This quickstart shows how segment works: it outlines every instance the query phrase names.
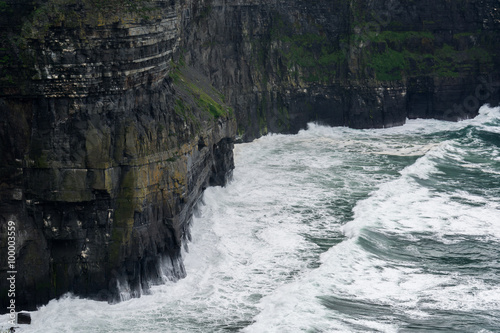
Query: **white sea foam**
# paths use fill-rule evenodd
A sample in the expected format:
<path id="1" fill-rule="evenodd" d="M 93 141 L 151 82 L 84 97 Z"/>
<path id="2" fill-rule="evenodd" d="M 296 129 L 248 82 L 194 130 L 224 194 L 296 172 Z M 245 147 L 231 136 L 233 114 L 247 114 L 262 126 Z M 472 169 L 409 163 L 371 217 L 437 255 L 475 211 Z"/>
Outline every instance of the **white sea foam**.
<path id="1" fill-rule="evenodd" d="M 113 305 L 66 296 L 32 313 L 33 325 L 21 327 L 18 332 L 222 332 L 230 329 L 248 332 L 360 332 L 369 331 L 398 332 L 405 317 L 424 321 L 434 319 L 436 311 L 493 312 L 500 308 L 500 287 L 478 276 L 433 271 L 418 261 L 427 254 L 418 242 L 428 240 L 444 245 L 456 245 L 469 236 L 485 244 L 500 242 L 500 201 L 480 193 L 473 193 L 452 183 L 447 190 L 438 182 L 453 181 L 448 176 L 446 166 L 461 167 L 478 172 L 495 171 L 492 163 L 467 159 L 468 149 L 446 137 L 446 132 L 462 130 L 472 125 L 495 133 L 500 109 L 482 108 L 478 118 L 457 123 L 445 123 L 434 120 L 410 120 L 403 127 L 377 130 L 357 130 L 313 125 L 296 135 L 270 135 L 250 143 L 236 146 L 236 168 L 233 182 L 224 188 L 211 188 L 206 191 L 199 216 L 194 218 L 189 253 L 183 253 L 187 277 L 175 283 L 168 280 L 168 271 L 174 269 L 169 262 L 164 262 L 165 284 L 152 287 L 152 294 Z M 380 235 L 405 240 L 404 246 L 396 250 Z M 496 161 L 495 147 L 484 150 Z M 322 254 L 320 249 L 325 243 L 332 247 Z M 413 261 L 397 257 L 403 254 L 413 256 Z M 353 210 L 338 212 L 345 206 Z"/>
<path id="2" fill-rule="evenodd" d="M 437 168 L 437 162 L 446 158 L 459 157 L 463 152 L 448 141 L 437 145 L 433 144 L 424 156 L 401 172 L 402 177 L 382 185 L 365 200 L 359 202 L 354 209 L 354 220 L 341 228 L 350 239 L 332 248 L 321 257 L 322 266 L 306 274 L 292 284 L 280 288 L 261 302 L 262 311 L 256 318 L 256 323 L 245 330 L 249 332 L 292 332 L 312 327 L 304 323 L 304 317 L 294 320 L 293 314 L 302 313 L 302 308 L 296 311 L 299 306 L 313 310 L 307 321 L 329 330 L 347 331 L 363 322 L 346 314 L 340 322 L 348 322 L 353 325 L 343 326 L 336 320 L 331 320 L 332 314 L 325 314 L 325 308 L 320 306 L 317 298 L 323 295 L 337 295 L 348 299 L 389 306 L 396 312 L 406 313 L 409 317 L 428 318 L 434 310 L 478 311 L 495 310 L 499 308 L 500 290 L 496 285 L 488 284 L 479 279 L 457 275 L 426 273 L 418 265 L 389 263 L 362 249 L 357 241 L 360 234 L 364 228 L 403 234 L 414 241 L 418 240 L 415 234 L 424 233 L 433 235 L 438 240 L 446 242 L 445 236 L 475 235 L 500 237 L 500 206 L 482 197 L 459 191 L 452 193 L 437 193 L 418 184 L 417 179 L 427 180 L 433 175 L 442 174 Z M 391 318 L 385 321 L 364 323 L 367 328 L 386 332 L 397 331 L 397 326 L 391 325 Z M 431 128 L 435 121 L 426 121 L 426 127 L 415 121 L 411 130 L 432 132 L 443 128 Z M 483 119 L 468 121 L 476 123 L 494 120 L 492 113 L 483 111 Z M 462 123 L 447 126 L 458 128 L 468 124 Z M 418 254 L 418 249 L 413 247 L 414 254 Z M 474 205 L 464 205 L 463 202 L 469 202 Z M 393 134 L 402 129 L 394 129 Z"/>

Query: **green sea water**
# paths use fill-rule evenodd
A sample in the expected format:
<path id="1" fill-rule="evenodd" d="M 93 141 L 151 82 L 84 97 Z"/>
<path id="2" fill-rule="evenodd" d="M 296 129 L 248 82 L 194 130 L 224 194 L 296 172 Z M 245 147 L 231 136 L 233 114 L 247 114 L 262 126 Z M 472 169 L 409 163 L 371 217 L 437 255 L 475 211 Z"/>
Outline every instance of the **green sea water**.
<path id="1" fill-rule="evenodd" d="M 478 118 L 453 123 L 430 120 L 410 120 L 402 127 L 372 130 L 359 130 L 313 125 L 296 135 L 269 135 L 247 144 L 236 145 L 235 152 L 236 167 L 232 180 L 227 187 L 208 188 L 192 223 L 192 242 L 184 256 L 187 278 L 173 283 L 165 273 L 165 284 L 153 287 L 150 294 L 113 305 L 66 296 L 32 313 L 33 325 L 20 327 L 19 332 L 373 332 L 500 332 L 500 108 L 483 107 Z"/>

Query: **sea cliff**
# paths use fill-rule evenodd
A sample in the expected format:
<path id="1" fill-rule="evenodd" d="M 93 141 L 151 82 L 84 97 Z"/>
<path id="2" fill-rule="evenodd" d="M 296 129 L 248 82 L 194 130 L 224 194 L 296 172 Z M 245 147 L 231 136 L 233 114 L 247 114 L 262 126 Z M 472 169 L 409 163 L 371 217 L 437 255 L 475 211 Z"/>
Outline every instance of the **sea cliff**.
<path id="1" fill-rule="evenodd" d="M 185 276 L 180 251 L 189 238 L 189 226 L 194 207 L 208 185 L 224 185 L 233 168 L 233 140 L 248 141 L 270 132 L 295 133 L 312 121 L 335 126 L 374 128 L 402 125 L 407 118 L 434 118 L 454 121 L 475 116 L 481 104 L 498 102 L 500 7 L 494 0 L 375 1 L 359 0 L 276 1 L 126 0 L 4 0 L 0 2 L 0 269 L 0 280 L 7 279 L 7 221 L 16 223 L 16 303 L 19 309 L 31 309 L 67 292 L 105 300 L 119 300 L 119 289 L 137 297 L 153 283 Z M 0 304 L 3 310 L 8 303 L 7 290 L 1 283 Z"/>

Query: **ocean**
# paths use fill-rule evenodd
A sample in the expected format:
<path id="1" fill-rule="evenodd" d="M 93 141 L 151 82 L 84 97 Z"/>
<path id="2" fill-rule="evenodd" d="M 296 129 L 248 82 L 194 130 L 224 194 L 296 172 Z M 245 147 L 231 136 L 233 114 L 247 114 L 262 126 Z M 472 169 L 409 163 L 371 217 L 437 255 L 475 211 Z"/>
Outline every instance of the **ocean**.
<path id="1" fill-rule="evenodd" d="M 21 325 L 17 332 L 61 333 L 66 332 L 248 332 L 500 332 L 500 109 L 483 106 L 477 118 L 454 123 L 435 120 L 409 120 L 405 126 L 385 129 L 358 130 L 341 127 L 334 128 L 313 124 L 296 135 L 268 135 L 250 143 L 236 145 L 234 177 L 227 186 L 207 189 L 192 221 L 192 240 L 183 254 L 187 275 L 185 279 L 172 283 L 166 276 L 164 284 L 152 287 L 151 294 L 112 305 L 67 295 L 31 313 L 33 325 Z M 0 330 L 7 328 L 5 316 L 1 316 Z"/>

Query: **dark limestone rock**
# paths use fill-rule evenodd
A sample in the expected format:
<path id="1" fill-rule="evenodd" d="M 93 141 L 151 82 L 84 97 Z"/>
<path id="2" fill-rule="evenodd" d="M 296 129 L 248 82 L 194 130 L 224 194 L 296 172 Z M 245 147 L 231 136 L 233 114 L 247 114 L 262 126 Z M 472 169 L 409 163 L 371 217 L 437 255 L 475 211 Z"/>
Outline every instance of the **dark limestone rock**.
<path id="1" fill-rule="evenodd" d="M 17 324 L 27 324 L 27 325 L 31 324 L 31 315 L 28 313 L 23 312 L 19 312 L 17 316 Z"/>
<path id="2" fill-rule="evenodd" d="M 323 0 L 311 2 L 297 1 L 238 1 L 226 2 L 214 0 L 202 19 L 195 20 L 183 42 L 186 61 L 208 75 L 216 87 L 222 90 L 235 108 L 241 139 L 247 141 L 269 132 L 295 133 L 312 121 L 335 126 L 348 126 L 356 128 L 387 127 L 404 124 L 407 118 L 435 118 L 454 121 L 475 116 L 480 106 L 486 103 L 499 104 L 500 66 L 500 9 L 497 0 L 454 2 L 444 0 L 411 2 L 402 0 L 390 1 L 333 1 Z"/>

